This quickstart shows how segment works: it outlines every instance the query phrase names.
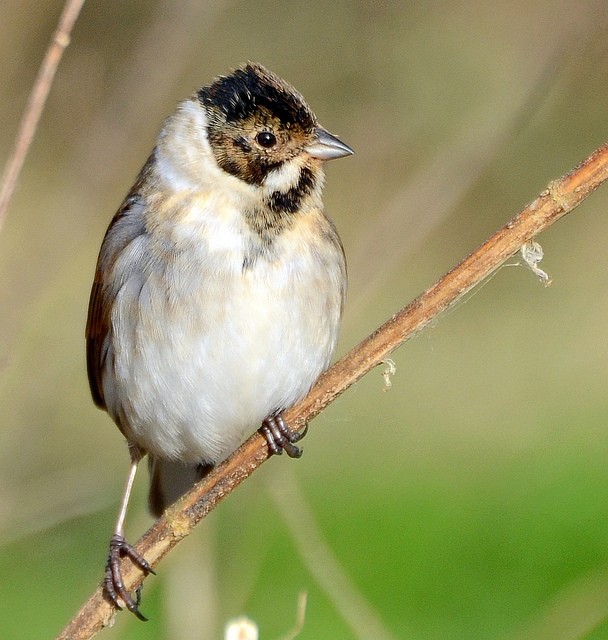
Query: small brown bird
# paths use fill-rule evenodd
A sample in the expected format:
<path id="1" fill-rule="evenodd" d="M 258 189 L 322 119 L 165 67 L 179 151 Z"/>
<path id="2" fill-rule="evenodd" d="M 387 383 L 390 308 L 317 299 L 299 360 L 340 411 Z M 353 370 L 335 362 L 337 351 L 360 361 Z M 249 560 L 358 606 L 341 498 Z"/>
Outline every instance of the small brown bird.
<path id="1" fill-rule="evenodd" d="M 148 453 L 151 476 L 150 508 L 157 516 L 215 465 L 226 458 L 260 425 L 272 453 L 302 454 L 295 443 L 301 437 L 286 426 L 280 413 L 301 399 L 329 364 L 336 343 L 347 283 L 344 253 L 334 225 L 327 216 L 322 203 L 323 162 L 352 154 L 353 150 L 322 128 L 301 95 L 291 86 L 259 64 L 250 63 L 200 89 L 166 120 L 149 158 L 107 230 L 101 248 L 91 295 L 86 333 L 88 375 L 94 402 L 111 416 L 127 440 L 132 463 L 110 549 L 104 585 L 109 598 L 119 609 L 123 603 L 142 620 L 138 604 L 123 584 L 119 558 L 127 556 L 146 573 L 153 570 L 124 538 L 124 524 L 129 496 L 139 461 Z"/>

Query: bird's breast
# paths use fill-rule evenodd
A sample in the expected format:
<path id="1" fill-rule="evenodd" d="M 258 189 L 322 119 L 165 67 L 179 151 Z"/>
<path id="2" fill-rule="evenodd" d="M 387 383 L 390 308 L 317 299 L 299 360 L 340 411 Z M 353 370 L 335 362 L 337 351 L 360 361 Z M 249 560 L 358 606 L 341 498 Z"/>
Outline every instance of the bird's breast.
<path id="1" fill-rule="evenodd" d="M 314 220 L 303 220 L 275 239 L 273 246 L 261 252 L 253 263 L 245 265 L 245 257 L 256 242 L 245 222 L 229 212 L 205 218 L 192 212 L 171 229 L 172 239 L 164 237 L 162 242 L 150 238 L 150 251 L 156 257 L 148 262 L 148 273 L 138 275 L 141 287 L 124 287 L 113 308 L 114 375 L 105 378 L 120 391 L 107 396 L 120 397 L 120 411 L 127 436 L 152 454 L 190 462 L 217 462 L 231 453 L 271 412 L 283 409 L 300 399 L 328 365 L 337 337 L 345 280 L 342 252 L 315 225 Z"/>

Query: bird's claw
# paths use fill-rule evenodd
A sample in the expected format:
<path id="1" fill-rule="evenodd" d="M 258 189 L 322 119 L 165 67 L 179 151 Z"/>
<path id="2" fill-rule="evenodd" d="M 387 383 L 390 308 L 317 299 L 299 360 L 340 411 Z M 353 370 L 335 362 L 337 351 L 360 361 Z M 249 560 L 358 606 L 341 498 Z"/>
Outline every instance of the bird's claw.
<path id="1" fill-rule="evenodd" d="M 281 413 L 278 413 L 267 417 L 263 422 L 259 430 L 266 440 L 269 450 L 271 454 L 280 455 L 284 450 L 290 458 L 300 458 L 303 452 L 303 450 L 294 445 L 306 435 L 308 428 L 307 424 L 302 432 L 292 431 L 285 422 Z"/>
<path id="2" fill-rule="evenodd" d="M 115 534 L 111 539 L 109 553 L 103 585 L 106 593 L 111 602 L 121 611 L 123 607 L 122 602 L 140 621 L 147 621 L 147 618 L 139 610 L 141 587 L 136 590 L 134 599 L 125 587 L 121 567 L 121 558 L 127 557 L 146 575 L 155 573 L 151 566 L 139 552 L 119 534 Z"/>

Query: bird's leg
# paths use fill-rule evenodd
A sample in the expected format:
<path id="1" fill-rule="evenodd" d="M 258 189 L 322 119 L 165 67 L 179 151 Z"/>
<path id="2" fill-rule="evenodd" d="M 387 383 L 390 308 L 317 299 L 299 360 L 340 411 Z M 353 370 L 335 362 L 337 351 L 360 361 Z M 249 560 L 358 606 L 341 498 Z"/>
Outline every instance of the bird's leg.
<path id="1" fill-rule="evenodd" d="M 132 462 L 123 495 L 120 509 L 114 533 L 109 543 L 109 554 L 106 566 L 105 578 L 103 583 L 106 594 L 113 604 L 119 609 L 123 608 L 121 602 L 142 621 L 148 620 L 139 610 L 140 593 L 137 589 L 135 600 L 124 585 L 121 566 L 121 559 L 126 556 L 146 575 L 150 573 L 155 574 L 152 568 L 142 555 L 124 538 L 124 525 L 128 504 L 141 454 L 138 450 L 132 448 L 131 452 Z"/>
<path id="2" fill-rule="evenodd" d="M 308 429 L 307 424 L 303 432 L 292 431 L 285 422 L 281 412 L 269 416 L 264 420 L 259 430 L 266 440 L 271 454 L 276 454 L 280 455 L 284 450 L 291 458 L 300 458 L 303 452 L 299 447 L 294 445 L 305 436 Z"/>

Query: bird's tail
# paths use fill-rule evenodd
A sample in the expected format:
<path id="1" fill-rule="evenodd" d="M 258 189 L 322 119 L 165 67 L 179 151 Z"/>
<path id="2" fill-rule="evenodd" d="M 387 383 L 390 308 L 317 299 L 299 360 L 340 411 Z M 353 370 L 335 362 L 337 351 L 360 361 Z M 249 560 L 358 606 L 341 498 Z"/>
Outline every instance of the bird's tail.
<path id="1" fill-rule="evenodd" d="M 198 481 L 211 471 L 213 465 L 195 464 L 188 465 L 183 463 L 159 459 L 149 455 L 150 486 L 149 499 L 149 509 L 154 517 L 160 517 L 164 510 L 184 494 Z"/>

